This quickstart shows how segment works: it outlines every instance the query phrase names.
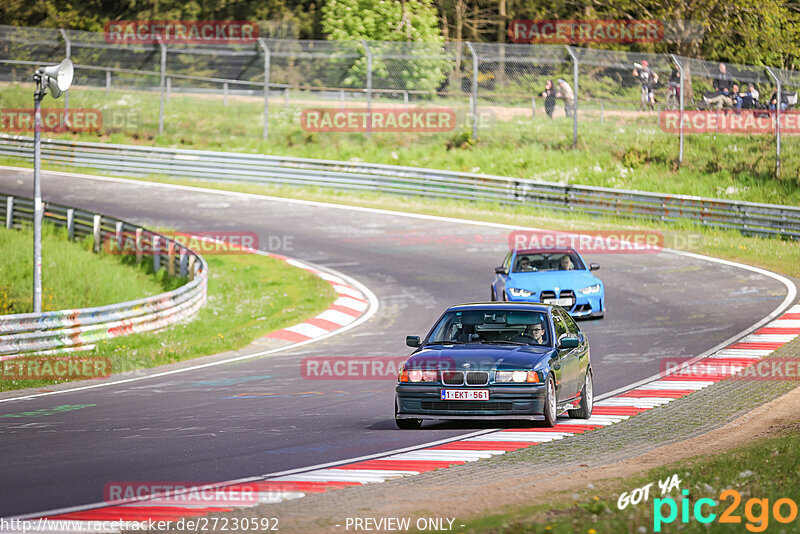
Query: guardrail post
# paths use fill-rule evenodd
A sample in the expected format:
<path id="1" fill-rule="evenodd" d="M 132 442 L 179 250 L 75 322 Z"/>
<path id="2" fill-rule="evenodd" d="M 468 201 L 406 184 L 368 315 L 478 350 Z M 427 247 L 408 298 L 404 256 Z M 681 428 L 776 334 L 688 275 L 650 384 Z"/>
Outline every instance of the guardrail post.
<path id="1" fill-rule="evenodd" d="M 6 206 L 6 229 L 13 229 L 14 204 L 14 196 L 8 196 Z"/>
<path id="2" fill-rule="evenodd" d="M 196 257 L 194 254 L 190 254 L 188 260 L 188 276 L 190 280 L 193 280 L 195 276 L 195 269 Z"/>
<path id="3" fill-rule="evenodd" d="M 566 46 L 566 48 L 573 61 L 574 68 L 573 72 L 574 78 L 574 89 L 573 118 L 573 142 L 572 144 L 573 148 L 577 147 L 578 129 L 578 107 L 579 85 L 579 63 L 576 55 L 570 46 Z"/>
<path id="4" fill-rule="evenodd" d="M 66 223 L 68 234 L 68 240 L 73 242 L 75 238 L 74 217 L 74 208 L 68 208 L 66 214 L 67 219 Z"/>
<path id="5" fill-rule="evenodd" d="M 166 103 L 170 102 L 172 86 L 171 77 L 166 77 Z"/>
<path id="6" fill-rule="evenodd" d="M 472 116 L 472 139 L 477 140 L 478 131 L 477 110 L 478 86 L 479 58 L 471 42 L 467 41 L 466 44 L 472 56 L 473 69 L 472 76 L 472 87 L 470 107 L 470 112 Z"/>
<path id="7" fill-rule="evenodd" d="M 111 85 L 111 72 L 110 70 L 106 70 L 106 93 L 107 97 L 110 93 Z"/>
<path id="8" fill-rule="evenodd" d="M 284 106 L 288 108 L 289 106 L 290 94 L 290 89 L 287 85 L 284 90 Z"/>
<path id="9" fill-rule="evenodd" d="M 102 234 L 101 229 L 101 215 L 93 215 L 93 251 L 96 253 L 100 251 L 101 245 Z"/>
<path id="10" fill-rule="evenodd" d="M 268 101 L 269 97 L 270 75 L 270 52 L 268 47 L 264 38 L 259 38 L 258 42 L 261 47 L 264 54 L 264 107 L 263 118 L 264 122 L 262 138 L 266 141 L 268 139 L 269 121 L 269 106 Z"/>
<path id="11" fill-rule="evenodd" d="M 115 239 L 117 246 L 118 250 L 121 254 L 123 246 L 123 221 L 117 221 L 115 225 Z"/>
<path id="12" fill-rule="evenodd" d="M 601 100 L 600 103 L 600 122 L 603 123 L 604 121 L 604 100 Z"/>
<path id="13" fill-rule="evenodd" d="M 172 240 L 167 240 L 167 271 L 170 277 L 173 277 L 175 273 L 175 263 L 174 259 L 175 253 L 175 242 Z"/>
<path id="14" fill-rule="evenodd" d="M 136 228 L 135 233 L 135 254 L 137 263 L 141 262 L 143 250 L 142 249 L 142 244 L 143 228 Z"/>
<path id="15" fill-rule="evenodd" d="M 672 58 L 679 70 L 680 82 L 680 86 L 679 107 L 680 111 L 679 120 L 679 135 L 680 139 L 679 143 L 679 167 L 682 163 L 684 154 L 684 108 L 685 110 L 684 101 L 684 79 L 685 81 L 684 70 L 682 64 L 674 54 L 670 54 Z"/>
<path id="16" fill-rule="evenodd" d="M 366 134 L 369 139 L 371 136 L 371 118 L 372 90 L 372 81 L 373 59 L 372 51 L 365 40 L 361 40 L 361 43 L 365 50 L 367 62 L 366 82 L 367 108 L 367 117 Z"/>
<path id="17" fill-rule="evenodd" d="M 179 274 L 182 278 L 187 276 L 187 262 L 188 258 L 187 249 L 184 247 L 180 247 L 179 252 Z"/>
<path id="18" fill-rule="evenodd" d="M 71 60 L 71 42 L 64 29 L 58 29 L 61 35 L 65 42 L 65 57 Z M 69 106 L 69 89 L 63 92 L 64 100 L 64 109 L 65 113 L 64 120 L 66 124 L 69 124 L 68 116 Z"/>
<path id="19" fill-rule="evenodd" d="M 167 49 L 166 45 L 161 40 L 160 36 L 157 36 L 159 46 L 160 46 L 161 55 L 160 72 L 160 95 L 159 118 L 159 134 L 163 133 L 164 127 L 164 112 L 166 92 L 166 75 Z"/>
<path id="20" fill-rule="evenodd" d="M 767 71 L 772 78 L 776 85 L 777 91 L 776 120 L 776 154 L 775 175 L 776 179 L 780 177 L 781 165 L 781 104 L 782 84 L 779 78 L 770 67 L 766 67 Z"/>
<path id="21" fill-rule="evenodd" d="M 153 270 L 156 274 L 160 269 L 161 265 L 160 242 L 160 236 L 156 235 L 151 238 L 153 258 Z"/>
<path id="22" fill-rule="evenodd" d="M 224 82 L 223 85 L 223 105 L 227 105 L 228 101 L 228 96 L 229 86 L 228 82 Z"/>

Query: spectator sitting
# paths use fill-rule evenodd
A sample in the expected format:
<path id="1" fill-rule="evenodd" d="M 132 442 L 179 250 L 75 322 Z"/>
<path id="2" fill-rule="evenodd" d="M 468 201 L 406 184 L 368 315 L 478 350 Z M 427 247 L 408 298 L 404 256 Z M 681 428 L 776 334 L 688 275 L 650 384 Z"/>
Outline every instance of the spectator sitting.
<path id="1" fill-rule="evenodd" d="M 728 108 L 732 108 L 734 105 L 729 89 L 725 86 L 722 91 L 722 92 L 713 97 L 707 99 L 708 104 L 717 109 L 721 109 L 724 107 Z"/>
<path id="2" fill-rule="evenodd" d="M 545 110 L 548 116 L 548 117 L 552 119 L 555 106 L 556 102 L 556 97 L 557 93 L 552 81 L 552 80 L 547 79 L 545 90 L 542 92 L 541 96 L 545 98 Z"/>
<path id="3" fill-rule="evenodd" d="M 769 110 L 776 110 L 777 108 L 778 97 L 777 96 L 777 88 L 773 88 L 773 92 L 768 105 Z M 781 111 L 786 110 L 787 106 L 787 102 L 781 102 Z"/>
<path id="4" fill-rule="evenodd" d="M 727 72 L 726 65 L 720 62 L 719 67 L 719 73 L 712 83 L 714 90 L 719 93 L 723 93 L 726 88 L 730 92 L 730 77 Z"/>
<path id="5" fill-rule="evenodd" d="M 739 91 L 739 87 L 737 84 L 733 84 L 732 89 L 730 96 L 732 103 L 733 107 L 734 107 L 738 110 L 742 110 L 743 100 Z"/>
<path id="6" fill-rule="evenodd" d="M 754 84 L 750 83 L 748 86 L 748 92 L 739 93 L 742 103 L 742 107 L 746 109 L 754 109 L 758 107 L 759 92 L 755 89 Z"/>
<path id="7" fill-rule="evenodd" d="M 558 81 L 558 91 L 555 96 L 564 100 L 565 107 L 564 107 L 567 117 L 572 116 L 572 112 L 574 108 L 575 101 L 574 100 L 574 94 L 570 85 L 563 79 L 559 78 Z"/>

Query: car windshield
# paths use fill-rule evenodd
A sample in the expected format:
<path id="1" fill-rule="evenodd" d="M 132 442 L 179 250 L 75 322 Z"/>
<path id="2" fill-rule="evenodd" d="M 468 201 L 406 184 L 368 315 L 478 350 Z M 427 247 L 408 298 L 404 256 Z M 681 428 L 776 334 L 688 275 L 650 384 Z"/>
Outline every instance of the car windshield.
<path id="1" fill-rule="evenodd" d="M 586 269 L 579 256 L 574 253 L 557 252 L 549 253 L 521 253 L 517 255 L 515 259 L 513 272 L 517 273 L 522 272 L 554 271 L 565 270 L 579 270 Z"/>
<path id="2" fill-rule="evenodd" d="M 434 327 L 427 341 L 428 344 L 441 343 L 479 343 L 494 344 L 501 343 L 548 346 L 551 338 L 545 313 L 541 312 L 509 310 L 470 310 L 447 312 Z"/>

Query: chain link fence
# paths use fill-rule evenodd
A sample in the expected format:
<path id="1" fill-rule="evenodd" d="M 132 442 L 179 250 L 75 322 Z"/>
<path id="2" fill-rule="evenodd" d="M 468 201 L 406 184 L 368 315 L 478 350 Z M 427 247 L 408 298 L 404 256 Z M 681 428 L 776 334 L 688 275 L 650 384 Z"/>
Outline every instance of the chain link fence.
<path id="1" fill-rule="evenodd" d="M 800 73 L 767 67 L 716 63 L 680 56 L 591 49 L 571 46 L 534 44 L 376 42 L 372 41 L 321 41 L 262 38 L 253 43 L 220 45 L 156 44 L 124 45 L 107 43 L 103 34 L 79 31 L 0 26 L 0 83 L 29 83 L 34 68 L 69 56 L 77 69 L 72 91 L 88 87 L 123 96 L 103 105 L 115 111 L 136 109 L 136 121 L 119 120 L 111 132 L 133 128 L 144 136 L 164 132 L 165 122 L 178 128 L 195 129 L 181 120 L 181 107 L 169 101 L 174 93 L 191 94 L 194 107 L 213 97 L 231 105 L 231 112 L 252 116 L 253 102 L 263 106 L 263 116 L 253 117 L 245 129 L 231 134 L 267 138 L 270 133 L 270 117 L 297 120 L 297 106 L 358 107 L 448 106 L 455 111 L 459 123 L 474 137 L 492 135 L 495 123 L 534 124 L 533 135 L 571 138 L 573 147 L 579 143 L 582 124 L 607 122 L 632 125 L 645 131 L 675 133 L 674 152 L 678 164 L 684 160 L 684 136 L 725 134 L 725 124 L 740 115 L 765 120 L 757 133 L 770 142 L 762 145 L 764 166 L 769 158 L 775 174 L 800 175 L 800 162 L 796 157 L 798 128 L 783 124 L 796 108 Z M 651 80 L 653 98 L 648 96 L 639 73 L 645 60 L 658 79 Z M 715 118 L 698 131 L 692 123 L 698 110 Z M 719 80 L 746 97 L 718 97 Z M 144 106 L 142 94 L 159 95 L 159 106 Z M 250 108 L 235 110 L 235 104 L 248 101 Z M 70 108 L 68 95 L 63 105 Z"/>

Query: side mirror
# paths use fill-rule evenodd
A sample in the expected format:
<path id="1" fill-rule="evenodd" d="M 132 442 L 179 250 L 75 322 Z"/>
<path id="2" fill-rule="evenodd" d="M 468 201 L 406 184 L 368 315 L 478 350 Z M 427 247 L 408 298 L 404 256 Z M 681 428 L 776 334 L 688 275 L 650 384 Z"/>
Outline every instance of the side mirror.
<path id="1" fill-rule="evenodd" d="M 507 274 L 505 267 L 501 266 L 495 268 L 495 273 L 498 274 L 503 274 L 503 275 Z"/>
<path id="2" fill-rule="evenodd" d="M 598 263 L 590 263 L 589 268 L 590 271 L 597 270 L 601 267 L 600 266 Z"/>
<path id="3" fill-rule="evenodd" d="M 418 347 L 421 345 L 420 338 L 419 336 L 406 336 L 406 345 L 410 347 Z"/>
<path id="4" fill-rule="evenodd" d="M 566 337 L 566 336 L 559 339 L 558 346 L 559 349 L 564 349 L 577 348 L 580 342 L 578 337 Z"/>

